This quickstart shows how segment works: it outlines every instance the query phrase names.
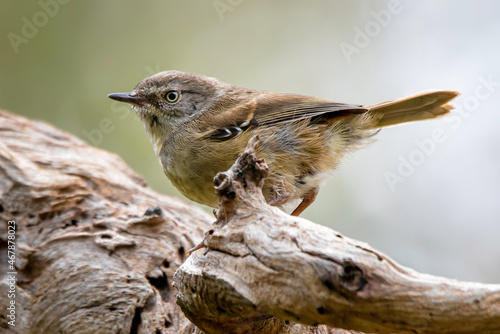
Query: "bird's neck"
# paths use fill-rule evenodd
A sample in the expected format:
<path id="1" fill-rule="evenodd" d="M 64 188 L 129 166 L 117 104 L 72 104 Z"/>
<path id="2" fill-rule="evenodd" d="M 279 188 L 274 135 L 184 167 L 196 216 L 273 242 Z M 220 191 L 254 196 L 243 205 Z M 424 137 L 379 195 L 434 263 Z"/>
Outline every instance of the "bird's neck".
<path id="1" fill-rule="evenodd" d="M 165 140 L 165 139 L 168 135 L 168 131 L 165 131 L 165 129 L 161 129 L 156 125 L 151 124 L 147 122 L 144 122 L 144 126 L 154 150 L 155 154 L 159 157 L 160 155 L 161 149 Z"/>

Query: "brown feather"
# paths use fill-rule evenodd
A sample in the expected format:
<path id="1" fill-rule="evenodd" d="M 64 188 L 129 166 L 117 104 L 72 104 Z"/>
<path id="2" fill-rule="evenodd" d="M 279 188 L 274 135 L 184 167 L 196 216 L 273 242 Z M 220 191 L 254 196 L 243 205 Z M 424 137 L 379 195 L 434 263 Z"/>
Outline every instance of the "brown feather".
<path id="1" fill-rule="evenodd" d="M 311 97 L 298 95 L 256 91 L 250 100 L 248 96 L 244 96 L 247 101 L 241 101 L 232 108 L 226 108 L 220 113 L 221 107 L 216 105 L 216 111 L 202 115 L 197 122 L 207 129 L 201 130 L 198 138 L 213 138 L 216 133 L 221 129 L 228 129 L 247 122 L 255 127 L 266 127 L 275 126 L 281 124 L 320 117 L 331 120 L 344 118 L 351 115 L 367 113 L 368 109 L 362 106 L 342 103 Z"/>
<path id="2" fill-rule="evenodd" d="M 449 113 L 453 106 L 447 103 L 459 95 L 459 92 L 449 91 L 430 91 L 417 94 L 404 98 L 385 102 L 373 105 L 368 107 L 375 120 L 373 128 L 380 128 L 405 123 L 436 118 L 443 116 Z"/>
<path id="3" fill-rule="evenodd" d="M 367 112 L 368 108 L 358 105 L 346 104 L 328 100 L 305 96 L 289 94 L 273 93 L 267 93 L 265 97 L 260 97 L 258 101 L 255 113 L 255 118 L 259 125 L 264 125 L 282 123 L 292 121 L 296 121 L 321 116 L 336 118 L 337 115 L 341 117 L 346 114 L 359 114 Z"/>

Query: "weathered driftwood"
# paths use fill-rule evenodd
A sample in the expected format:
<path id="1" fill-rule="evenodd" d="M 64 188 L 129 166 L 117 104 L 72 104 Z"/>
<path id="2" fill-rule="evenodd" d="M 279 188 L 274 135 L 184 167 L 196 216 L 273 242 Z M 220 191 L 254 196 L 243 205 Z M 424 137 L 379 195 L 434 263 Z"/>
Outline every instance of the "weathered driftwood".
<path id="1" fill-rule="evenodd" d="M 195 252 L 179 269 L 174 276 L 174 284 L 179 292 L 179 304 L 188 318 L 209 333 L 249 332 L 264 328 L 268 331 L 278 329 L 282 332 L 297 332 L 300 323 L 310 325 L 322 324 L 372 333 L 500 333 L 500 285 L 469 283 L 417 273 L 396 263 L 388 257 L 364 243 L 348 238 L 330 229 L 299 218 L 292 217 L 266 204 L 260 189 L 267 170 L 264 162 L 255 159 L 253 152 L 254 140 L 229 171 L 216 176 L 217 191 L 220 197 L 220 209 L 217 222 L 206 235 L 205 244 L 208 250 Z"/>
<path id="2" fill-rule="evenodd" d="M 178 290 L 177 302 L 190 320 L 207 333 L 356 333 L 352 330 L 334 329 L 340 327 L 370 332 L 431 333 L 500 333 L 500 286 L 459 282 L 420 274 L 400 266 L 365 244 L 347 238 L 329 229 L 287 215 L 263 202 L 258 183 L 266 171 L 263 163 L 253 161 L 251 153 L 243 157 L 238 168 L 218 177 L 218 190 L 223 204 L 214 227 L 209 225 L 213 218 L 195 207 L 154 192 L 115 155 L 89 146 L 83 142 L 44 123 L 31 121 L 0 111 L 0 237 L 5 260 L 6 221 L 17 221 L 16 250 L 17 292 L 16 327 L 8 326 L 3 311 L 0 318 L 0 333 L 199 333 L 175 304 L 176 292 L 170 286 L 174 280 Z M 198 250 L 181 266 L 186 251 L 202 239 L 203 232 L 209 230 L 206 241 L 209 251 Z M 9 271 L 6 261 L 1 260 L 1 291 L 8 291 L 4 274 Z M 0 295 L 0 307 L 4 310 L 9 301 L 6 292 Z"/>
<path id="3" fill-rule="evenodd" d="M 183 261 L 185 251 L 200 241 L 213 217 L 182 201 L 157 194 L 148 188 L 143 180 L 128 168 L 119 157 L 88 145 L 76 138 L 41 122 L 33 122 L 0 110 L 0 234 L 2 245 L 0 309 L 0 333 L 93 333 L 193 333 L 195 328 L 184 316 L 175 302 L 175 293 L 171 286 L 173 274 Z M 17 221 L 16 250 L 17 291 L 16 296 L 16 327 L 8 326 L 5 311 L 9 302 L 5 276 L 7 272 L 6 225 L 9 220 Z"/>

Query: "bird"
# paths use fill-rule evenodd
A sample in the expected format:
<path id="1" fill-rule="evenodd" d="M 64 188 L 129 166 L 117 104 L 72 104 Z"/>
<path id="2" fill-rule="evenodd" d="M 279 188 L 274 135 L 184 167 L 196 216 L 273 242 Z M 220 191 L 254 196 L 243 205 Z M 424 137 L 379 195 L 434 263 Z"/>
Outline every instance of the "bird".
<path id="1" fill-rule="evenodd" d="M 449 102 L 460 93 L 453 91 L 427 91 L 406 97 L 366 106 L 295 94 L 273 92 L 246 88 L 222 82 L 214 78 L 192 73 L 171 70 L 158 73 L 139 82 L 131 92 L 109 94 L 108 98 L 131 104 L 142 123 L 166 175 L 177 189 L 190 200 L 215 208 L 219 206 L 212 181 L 217 173 L 225 171 L 234 163 L 239 153 L 243 152 L 249 140 L 257 134 L 261 142 L 256 151 L 256 157 L 266 160 L 269 170 L 262 191 L 267 203 L 297 216 L 313 203 L 324 180 L 329 178 L 347 154 L 372 142 L 374 137 L 382 128 L 405 123 L 438 118 L 449 114 L 453 107 Z"/>

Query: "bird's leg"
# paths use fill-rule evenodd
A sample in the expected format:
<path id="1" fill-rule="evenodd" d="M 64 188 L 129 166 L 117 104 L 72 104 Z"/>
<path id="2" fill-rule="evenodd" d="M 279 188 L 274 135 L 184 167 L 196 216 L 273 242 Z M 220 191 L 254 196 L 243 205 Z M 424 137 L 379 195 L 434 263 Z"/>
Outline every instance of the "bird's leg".
<path id="1" fill-rule="evenodd" d="M 313 188 L 306 193 L 305 194 L 302 199 L 302 201 L 295 209 L 291 214 L 293 216 L 299 216 L 307 207 L 313 203 L 319 191 L 319 186 Z"/>
<path id="2" fill-rule="evenodd" d="M 186 259 L 195 251 L 200 249 L 208 247 L 205 244 L 205 239 L 203 239 L 203 241 L 199 244 L 193 248 L 187 251 L 185 255 L 185 259 Z"/>

